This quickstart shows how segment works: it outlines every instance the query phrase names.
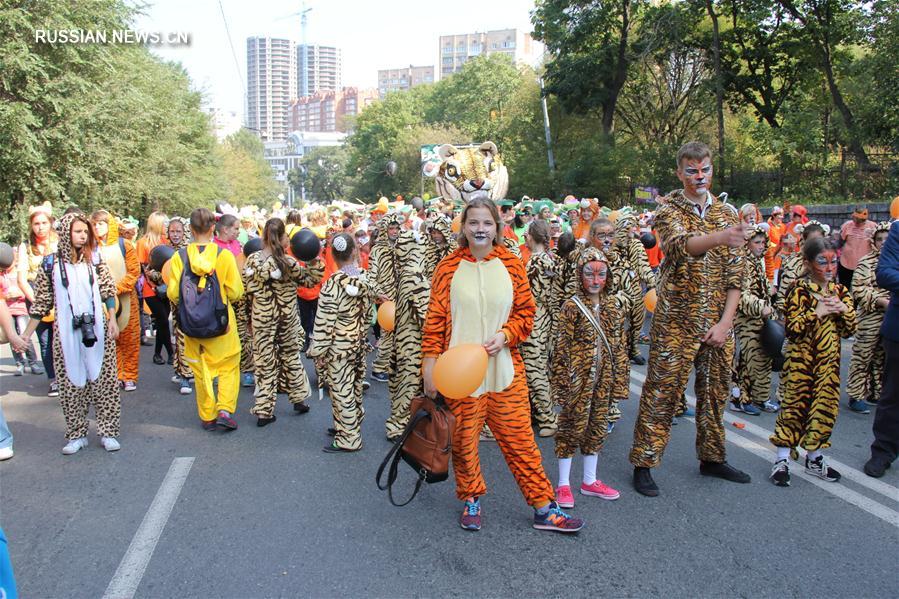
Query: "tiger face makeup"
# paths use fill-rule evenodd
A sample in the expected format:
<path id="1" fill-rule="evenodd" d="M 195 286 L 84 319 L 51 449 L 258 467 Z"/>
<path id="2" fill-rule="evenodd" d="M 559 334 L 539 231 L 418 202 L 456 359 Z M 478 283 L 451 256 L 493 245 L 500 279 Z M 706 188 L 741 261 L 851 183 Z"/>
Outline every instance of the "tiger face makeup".
<path id="1" fill-rule="evenodd" d="M 838 259 L 834 250 L 825 250 L 819 254 L 811 261 L 807 263 L 807 267 L 812 279 L 817 283 L 822 284 L 835 280 L 838 264 Z"/>

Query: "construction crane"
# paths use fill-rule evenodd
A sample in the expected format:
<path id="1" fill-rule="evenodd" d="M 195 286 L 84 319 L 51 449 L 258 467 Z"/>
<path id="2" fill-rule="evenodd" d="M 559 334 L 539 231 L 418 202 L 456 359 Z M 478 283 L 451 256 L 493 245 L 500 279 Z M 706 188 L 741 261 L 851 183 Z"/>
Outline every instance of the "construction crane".
<path id="1" fill-rule="evenodd" d="M 301 26 L 301 48 L 302 64 L 301 97 L 308 96 L 309 94 L 308 69 L 309 71 L 308 63 L 307 28 L 308 22 L 307 15 L 313 8 L 307 8 L 305 0 L 301 1 L 301 8 L 299 12 L 287 15 L 275 20 L 281 20 L 300 16 Z"/>

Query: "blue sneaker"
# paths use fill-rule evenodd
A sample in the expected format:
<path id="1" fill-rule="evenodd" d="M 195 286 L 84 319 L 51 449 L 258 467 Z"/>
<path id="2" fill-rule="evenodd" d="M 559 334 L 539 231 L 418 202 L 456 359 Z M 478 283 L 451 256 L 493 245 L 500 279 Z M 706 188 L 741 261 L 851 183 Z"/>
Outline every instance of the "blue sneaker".
<path id="1" fill-rule="evenodd" d="M 850 399 L 848 406 L 851 411 L 861 414 L 870 414 L 870 409 L 866 403 L 862 400 Z"/>
<path id="2" fill-rule="evenodd" d="M 534 528 L 540 530 L 547 530 L 568 533 L 573 533 L 582 529 L 585 522 L 581 519 L 569 516 L 563 512 L 556 502 L 551 502 L 546 513 L 542 514 L 535 510 L 533 525 Z"/>
<path id="3" fill-rule="evenodd" d="M 608 422 L 607 429 L 607 434 L 611 433 L 614 430 L 616 422 Z"/>
<path id="4" fill-rule="evenodd" d="M 761 414 L 761 410 L 756 406 L 752 403 L 747 403 L 742 405 L 742 410 L 745 414 L 754 416 L 758 416 Z"/>
<path id="5" fill-rule="evenodd" d="M 255 381 L 253 373 L 244 373 L 241 377 L 241 387 L 251 387 L 255 386 Z"/>
<path id="6" fill-rule="evenodd" d="M 372 372 L 371 378 L 378 382 L 384 383 L 389 381 L 389 375 L 386 373 L 376 372 Z"/>
<path id="7" fill-rule="evenodd" d="M 466 530 L 477 531 L 481 529 L 481 511 L 479 499 L 472 497 L 465 501 L 463 511 L 460 520 L 460 527 Z"/>

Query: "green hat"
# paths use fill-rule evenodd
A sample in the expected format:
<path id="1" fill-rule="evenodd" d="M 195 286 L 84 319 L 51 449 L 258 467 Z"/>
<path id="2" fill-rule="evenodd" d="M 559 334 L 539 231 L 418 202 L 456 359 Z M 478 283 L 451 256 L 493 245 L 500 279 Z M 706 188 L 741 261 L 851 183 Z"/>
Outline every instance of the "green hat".
<path id="1" fill-rule="evenodd" d="M 515 202 L 511 200 L 505 199 L 496 202 L 497 207 L 513 207 L 515 204 Z"/>
<path id="2" fill-rule="evenodd" d="M 553 210 L 554 206 L 553 202 L 547 199 L 542 200 L 534 203 L 534 211 L 539 214 L 544 208 L 548 208 L 551 212 Z"/>

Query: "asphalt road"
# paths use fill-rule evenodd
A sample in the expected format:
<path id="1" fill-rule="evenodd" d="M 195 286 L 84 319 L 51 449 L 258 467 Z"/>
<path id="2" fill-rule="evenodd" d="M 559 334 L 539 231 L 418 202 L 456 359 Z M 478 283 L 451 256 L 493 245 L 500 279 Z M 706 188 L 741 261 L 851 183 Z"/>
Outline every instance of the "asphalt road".
<path id="1" fill-rule="evenodd" d="M 8 537 L 21 597 L 102 597 L 108 590 L 136 588 L 136 597 L 407 597 L 470 596 L 895 597 L 899 588 L 899 467 L 876 482 L 860 472 L 867 455 L 872 417 L 841 411 L 829 457 L 845 464 L 843 483 L 814 483 L 797 475 L 791 488 L 776 488 L 767 480 L 771 462 L 766 435 L 773 429 L 774 415 L 728 417 L 747 425 L 741 430 L 729 423 L 728 461 L 752 474 L 750 486 L 699 477 L 694 451 L 695 427 L 682 418 L 655 478 L 663 494 L 653 499 L 637 495 L 630 486 L 631 467 L 626 459 L 637 405 L 636 396 L 622 405 L 624 416 L 600 455 L 600 478 L 623 493 L 615 503 L 577 495 L 574 512 L 588 521 L 580 535 L 568 536 L 532 530 L 527 508 L 495 444 L 481 443 L 482 462 L 490 492 L 482 499 L 484 526 L 477 534 L 461 530 L 457 523 L 460 508 L 451 481 L 427 487 L 409 507 L 393 508 L 374 484 L 374 472 L 389 447 L 382 428 L 388 412 L 386 385 L 374 382 L 366 397 L 363 452 L 343 456 L 322 453 L 330 420 L 330 404 L 311 400 L 311 413 L 295 416 L 285 398 L 277 405 L 278 422 L 262 429 L 255 427 L 250 389 L 241 390 L 237 431 L 227 434 L 201 431 L 193 396 L 180 396 L 168 366 L 155 366 L 144 351 L 138 392 L 123 394 L 122 451 L 111 455 L 103 451 L 92 427 L 89 447 L 73 456 L 63 456 L 63 419 L 57 400 L 45 397 L 46 379 L 42 376 L 14 377 L 7 346 L 0 355 L 0 398 L 15 439 L 15 458 L 0 464 L 0 521 Z M 550 477 L 557 477 L 551 438 L 539 441 Z M 639 389 L 644 368 L 634 368 L 632 391 Z M 576 458 L 571 483 L 579 479 L 581 463 Z M 404 481 L 411 489 L 411 470 L 403 469 Z"/>

